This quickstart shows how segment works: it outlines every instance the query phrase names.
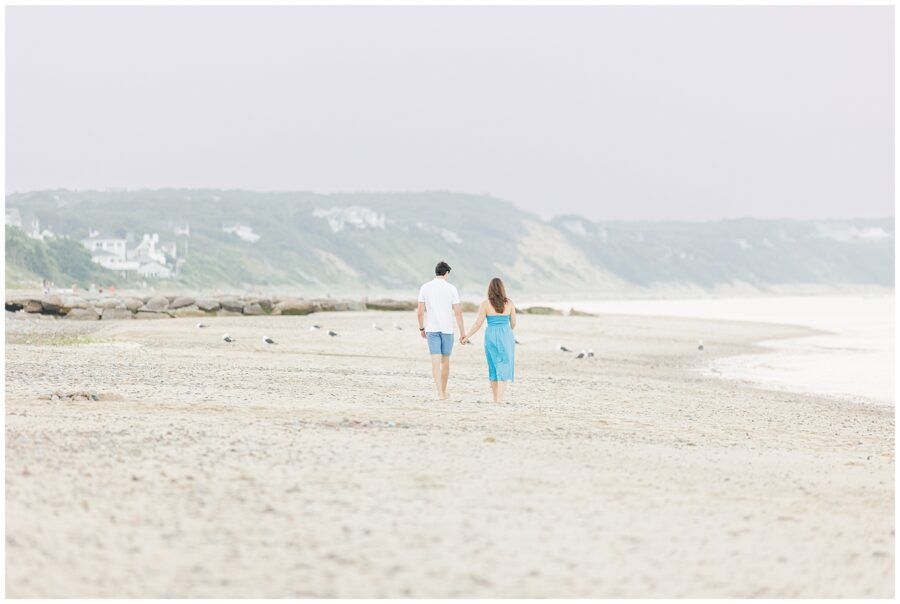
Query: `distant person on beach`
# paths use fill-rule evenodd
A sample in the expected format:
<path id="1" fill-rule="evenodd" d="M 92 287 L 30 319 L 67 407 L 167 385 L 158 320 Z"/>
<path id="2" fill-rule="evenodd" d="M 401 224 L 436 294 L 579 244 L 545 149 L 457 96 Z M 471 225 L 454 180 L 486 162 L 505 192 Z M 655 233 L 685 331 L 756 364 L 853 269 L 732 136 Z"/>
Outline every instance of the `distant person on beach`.
<path id="1" fill-rule="evenodd" d="M 454 320 L 459 329 L 460 341 L 465 332 L 458 289 L 446 280 L 452 268 L 443 260 L 435 266 L 435 277 L 421 287 L 418 297 L 417 316 L 421 337 L 427 341 L 432 363 L 432 370 L 439 400 L 446 400 L 450 366 L 450 356 L 454 341 Z"/>
<path id="2" fill-rule="evenodd" d="M 514 303 L 507 297 L 505 287 L 500 278 L 493 278 L 489 283 L 486 300 L 481 303 L 478 316 L 469 333 L 461 338 L 461 343 L 467 343 L 471 336 L 477 333 L 486 318 L 488 325 L 484 338 L 484 346 L 492 395 L 494 403 L 503 403 L 504 393 L 507 383 L 514 380 L 515 339 L 512 331 L 516 325 L 516 315 Z"/>

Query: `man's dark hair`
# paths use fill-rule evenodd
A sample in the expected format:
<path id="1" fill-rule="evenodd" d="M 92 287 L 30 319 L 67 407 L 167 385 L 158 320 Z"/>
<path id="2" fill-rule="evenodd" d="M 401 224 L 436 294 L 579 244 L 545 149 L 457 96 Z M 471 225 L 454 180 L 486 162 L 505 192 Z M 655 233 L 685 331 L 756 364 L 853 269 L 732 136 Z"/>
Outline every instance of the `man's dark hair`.
<path id="1" fill-rule="evenodd" d="M 451 267 L 444 261 L 440 261 L 435 268 L 435 274 L 438 276 L 443 276 L 451 271 Z"/>

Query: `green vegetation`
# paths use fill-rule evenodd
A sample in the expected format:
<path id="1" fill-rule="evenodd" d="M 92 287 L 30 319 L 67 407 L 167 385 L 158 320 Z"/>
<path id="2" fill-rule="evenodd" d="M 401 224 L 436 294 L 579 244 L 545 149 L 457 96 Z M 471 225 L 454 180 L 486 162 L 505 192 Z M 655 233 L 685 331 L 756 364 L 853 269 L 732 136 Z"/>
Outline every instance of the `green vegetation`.
<path id="1" fill-rule="evenodd" d="M 67 286 L 74 282 L 78 283 L 80 287 L 87 287 L 90 283 L 117 284 L 119 280 L 114 272 L 103 268 L 92 262 L 89 252 L 77 241 L 69 239 L 51 239 L 44 241 L 29 238 L 21 230 L 6 226 L 5 234 L 6 274 L 6 287 L 32 287 L 39 286 L 42 279 L 46 279 L 60 286 Z"/>
<path id="2" fill-rule="evenodd" d="M 490 277 L 501 275 L 515 292 L 543 293 L 608 291 L 609 287 L 648 288 L 663 284 L 707 288 L 739 282 L 761 288 L 789 284 L 851 285 L 858 284 L 894 286 L 894 219 L 838 221 L 789 221 L 735 220 L 699 223 L 677 222 L 592 222 L 577 216 L 561 216 L 547 222 L 493 197 L 446 192 L 319 194 L 304 192 L 263 193 L 246 191 L 161 189 L 130 191 L 40 191 L 7 195 L 7 207 L 19 208 L 24 220 L 39 219 L 42 225 L 71 238 L 40 243 L 7 229 L 7 284 L 48 277 L 59 283 L 115 282 L 113 274 L 93 264 L 78 243 L 92 228 L 108 235 L 139 240 L 144 233 L 159 233 L 162 242 L 174 242 L 184 263 L 169 284 L 195 288 L 237 287 L 326 295 L 330 293 L 410 290 L 429 277 L 437 260 L 446 259 L 454 268 L 453 279 L 465 292 L 481 293 Z M 261 238 L 253 243 L 223 230 L 223 224 L 244 224 Z M 174 232 L 189 223 L 190 237 Z"/>

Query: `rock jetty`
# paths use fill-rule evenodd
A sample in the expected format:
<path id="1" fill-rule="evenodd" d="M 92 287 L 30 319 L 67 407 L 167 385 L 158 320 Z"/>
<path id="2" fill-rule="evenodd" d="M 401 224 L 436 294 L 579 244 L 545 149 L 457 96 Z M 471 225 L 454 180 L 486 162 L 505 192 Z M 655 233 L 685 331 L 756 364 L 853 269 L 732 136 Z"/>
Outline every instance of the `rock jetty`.
<path id="1" fill-rule="evenodd" d="M 369 301 L 329 299 L 307 299 L 294 297 L 216 296 L 193 297 L 184 295 L 128 295 L 118 296 L 90 294 L 78 295 L 24 295 L 8 293 L 5 299 L 5 307 L 7 312 L 38 314 L 76 320 L 118 320 L 221 316 L 307 315 L 315 312 L 338 311 L 392 310 L 416 310 L 416 301 L 383 300 Z"/>

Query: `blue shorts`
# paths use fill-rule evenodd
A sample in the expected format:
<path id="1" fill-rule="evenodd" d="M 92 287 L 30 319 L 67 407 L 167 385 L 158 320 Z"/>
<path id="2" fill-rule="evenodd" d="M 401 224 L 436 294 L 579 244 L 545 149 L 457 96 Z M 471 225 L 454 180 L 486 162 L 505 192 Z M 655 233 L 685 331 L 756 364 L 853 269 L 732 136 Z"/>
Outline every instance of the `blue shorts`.
<path id="1" fill-rule="evenodd" d="M 429 351 L 432 355 L 439 355 L 449 356 L 452 350 L 454 339 L 453 334 L 448 334 L 440 332 L 426 332 Z"/>

